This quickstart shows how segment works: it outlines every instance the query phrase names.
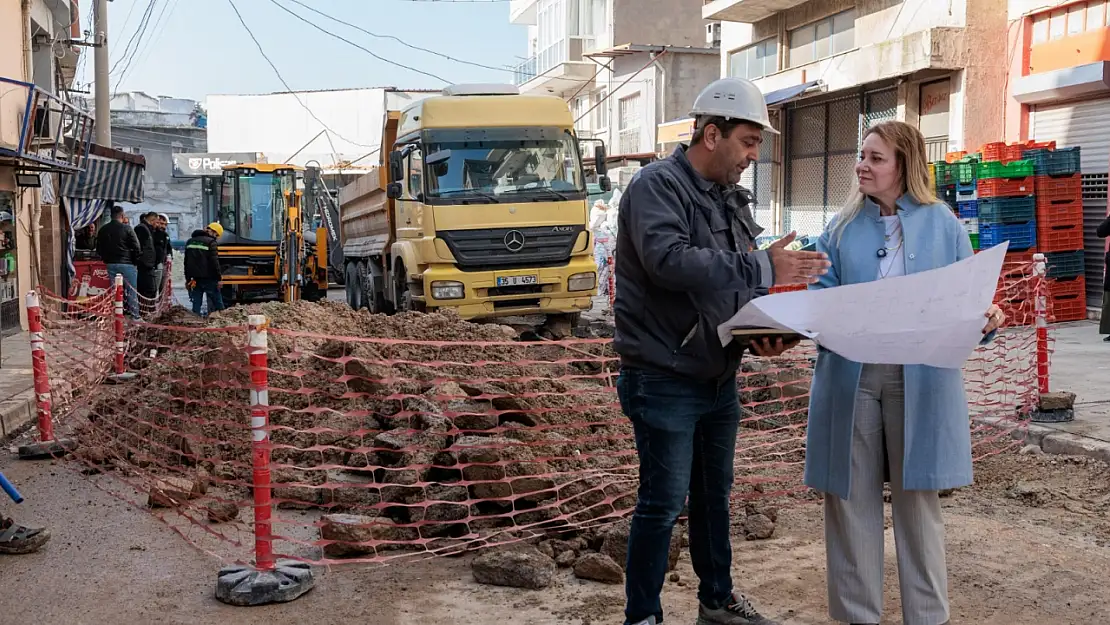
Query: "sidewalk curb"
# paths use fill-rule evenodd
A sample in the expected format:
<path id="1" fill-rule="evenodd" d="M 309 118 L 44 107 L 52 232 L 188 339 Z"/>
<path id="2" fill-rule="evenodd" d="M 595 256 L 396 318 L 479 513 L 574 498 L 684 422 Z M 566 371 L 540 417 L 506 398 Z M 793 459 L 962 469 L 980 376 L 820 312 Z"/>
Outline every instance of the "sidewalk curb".
<path id="1" fill-rule="evenodd" d="M 1030 422 L 1020 427 L 1015 427 L 1016 422 L 1012 419 L 1000 417 L 982 416 L 972 418 L 974 424 L 1009 430 L 1012 437 L 1017 440 L 1024 440 L 1027 444 L 1039 446 L 1045 454 L 1083 456 L 1110 463 L 1110 442 L 1100 440 L 1073 434 L 1042 425 Z"/>
<path id="2" fill-rule="evenodd" d="M 29 389 L 0 402 L 0 439 L 5 441 L 26 429 L 34 420 L 36 413 L 35 395 L 33 389 Z"/>

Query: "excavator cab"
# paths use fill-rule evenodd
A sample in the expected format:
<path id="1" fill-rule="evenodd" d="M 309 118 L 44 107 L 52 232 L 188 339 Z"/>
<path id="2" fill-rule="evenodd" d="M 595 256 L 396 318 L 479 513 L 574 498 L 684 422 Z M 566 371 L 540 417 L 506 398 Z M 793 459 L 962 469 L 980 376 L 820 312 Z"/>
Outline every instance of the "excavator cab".
<path id="1" fill-rule="evenodd" d="M 245 163 L 225 166 L 218 185 L 219 199 L 216 218 L 225 230 L 219 241 L 219 254 L 223 280 L 223 295 L 228 302 L 279 300 L 289 302 L 301 299 L 319 300 L 327 293 L 326 235 L 320 238 L 315 231 L 305 232 L 302 212 L 304 168 L 288 164 Z"/>

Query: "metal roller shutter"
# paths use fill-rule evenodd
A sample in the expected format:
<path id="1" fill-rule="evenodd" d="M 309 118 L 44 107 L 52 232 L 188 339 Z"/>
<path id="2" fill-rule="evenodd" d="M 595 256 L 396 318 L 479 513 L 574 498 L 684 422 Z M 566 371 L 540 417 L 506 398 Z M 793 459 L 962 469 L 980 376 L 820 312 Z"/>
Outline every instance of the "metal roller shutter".
<path id="1" fill-rule="evenodd" d="M 1095 229 L 1107 216 L 1107 175 L 1110 170 L 1110 99 L 1103 98 L 1065 104 L 1036 106 L 1032 112 L 1030 122 L 1030 134 L 1035 141 L 1055 140 L 1058 147 L 1081 147 L 1081 163 L 1083 175 L 1084 225 L 1084 243 L 1088 306 L 1101 306 L 1105 257 L 1105 241 L 1095 236 Z"/>

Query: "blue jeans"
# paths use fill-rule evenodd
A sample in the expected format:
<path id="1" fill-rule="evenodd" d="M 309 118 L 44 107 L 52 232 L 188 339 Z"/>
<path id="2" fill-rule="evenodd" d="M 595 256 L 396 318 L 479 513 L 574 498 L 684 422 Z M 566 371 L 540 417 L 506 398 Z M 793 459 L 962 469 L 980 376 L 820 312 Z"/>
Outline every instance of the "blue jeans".
<path id="1" fill-rule="evenodd" d="M 197 279 L 195 288 L 190 293 L 190 297 L 192 301 L 192 310 L 197 316 L 202 316 L 202 304 L 205 296 L 207 296 L 208 302 L 208 308 L 207 313 L 210 314 L 224 309 L 224 305 L 217 280 L 209 279 Z"/>
<path id="2" fill-rule="evenodd" d="M 710 609 L 723 608 L 732 594 L 729 497 L 733 481 L 735 446 L 740 414 L 736 382 L 733 377 L 723 382 L 702 382 L 686 380 L 643 370 L 623 368 L 617 386 L 622 408 L 633 424 L 640 465 L 638 500 L 631 524 L 626 571 L 626 625 L 636 623 L 654 615 L 659 623 L 663 618 L 660 595 L 667 571 L 669 547 L 673 528 L 688 498 L 689 544 L 693 567 L 700 580 L 697 598 Z"/>
<path id="3" fill-rule="evenodd" d="M 132 264 L 116 263 L 110 263 L 106 265 L 110 283 L 114 289 L 116 275 L 122 275 L 125 285 L 124 293 L 125 305 L 125 311 L 127 315 L 136 320 L 140 318 L 139 310 L 138 287 L 138 271 L 136 266 Z"/>

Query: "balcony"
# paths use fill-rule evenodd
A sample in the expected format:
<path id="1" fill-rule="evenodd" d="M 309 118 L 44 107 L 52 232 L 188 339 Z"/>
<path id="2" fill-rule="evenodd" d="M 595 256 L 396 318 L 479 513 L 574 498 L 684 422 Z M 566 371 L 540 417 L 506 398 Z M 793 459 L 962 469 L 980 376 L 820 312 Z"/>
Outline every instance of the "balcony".
<path id="1" fill-rule="evenodd" d="M 782 11 L 804 4 L 807 0 L 713 0 L 707 2 L 703 7 L 702 16 L 707 20 L 753 23 L 762 20 Z"/>
<path id="2" fill-rule="evenodd" d="M 588 91 L 595 79 L 597 65 L 592 62 L 584 60 L 583 51 L 593 40 L 587 38 L 571 37 L 559 41 L 514 68 L 514 81 L 522 93 L 562 95 L 571 91 Z"/>
<path id="3" fill-rule="evenodd" d="M 533 25 L 537 24 L 537 8 L 538 0 L 510 0 L 509 7 L 509 19 L 510 23 L 518 25 Z"/>
<path id="4" fill-rule="evenodd" d="M 84 169 L 88 148 L 92 141 L 93 122 L 91 117 L 68 102 L 64 101 L 32 84 L 12 79 L 0 77 L 0 164 L 31 170 L 77 172 Z"/>
<path id="5" fill-rule="evenodd" d="M 942 27 L 910 33 L 902 37 L 858 48 L 813 62 L 781 71 L 754 81 L 764 94 L 803 85 L 810 81 L 821 80 L 826 91 L 832 92 L 928 70 L 954 70 L 966 67 L 967 59 L 964 29 Z"/>

